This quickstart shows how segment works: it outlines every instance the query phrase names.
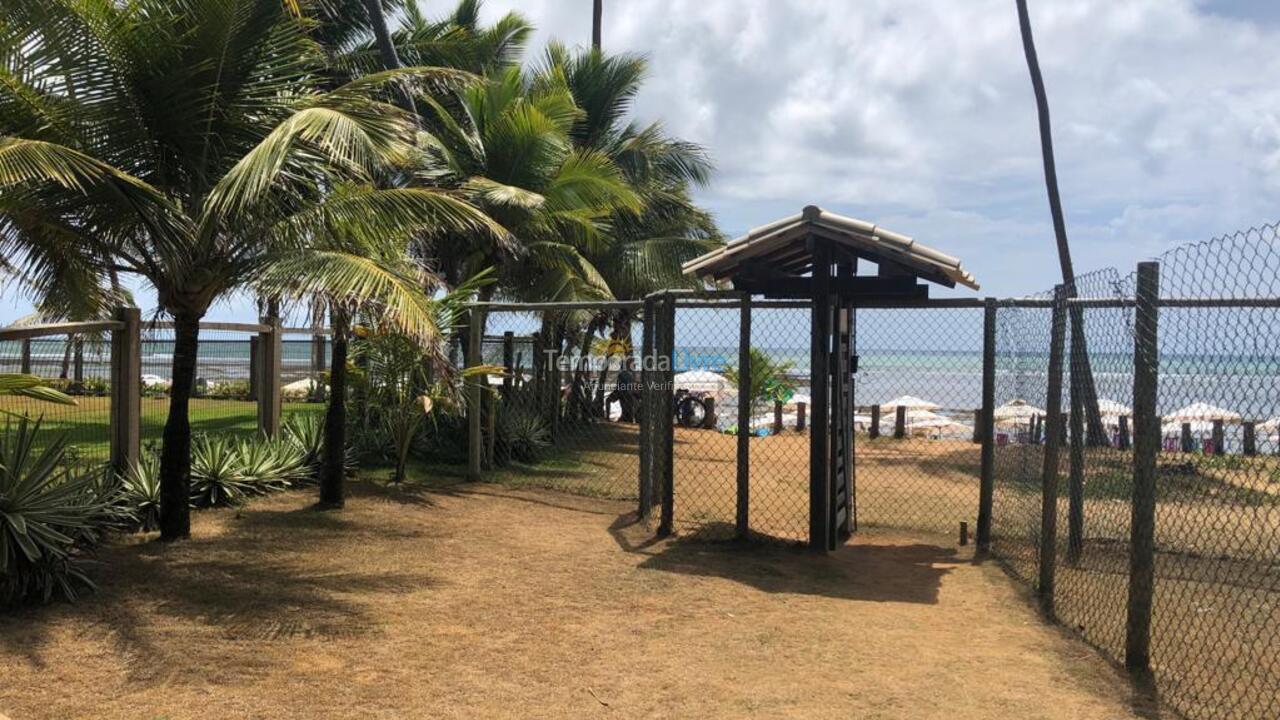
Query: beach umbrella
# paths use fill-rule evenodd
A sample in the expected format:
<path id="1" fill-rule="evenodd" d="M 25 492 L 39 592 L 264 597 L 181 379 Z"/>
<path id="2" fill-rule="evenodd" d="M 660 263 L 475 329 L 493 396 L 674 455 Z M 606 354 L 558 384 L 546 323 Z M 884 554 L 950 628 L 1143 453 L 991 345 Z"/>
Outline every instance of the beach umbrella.
<path id="1" fill-rule="evenodd" d="M 792 396 L 786 404 L 789 405 L 796 405 L 800 403 L 804 403 L 808 406 L 812 405 L 811 397 L 806 394 L 797 393 Z"/>
<path id="2" fill-rule="evenodd" d="M 1226 422 L 1238 422 L 1242 419 L 1240 414 L 1226 409 L 1210 405 L 1203 402 L 1197 402 L 1174 411 L 1163 418 L 1164 422 L 1171 423 L 1222 420 Z"/>
<path id="3" fill-rule="evenodd" d="M 734 388 L 734 384 L 724 376 L 707 370 L 693 370 L 678 374 L 673 377 L 674 387 L 688 390 L 694 392 L 719 392 Z"/>
<path id="4" fill-rule="evenodd" d="M 1257 431 L 1268 433 L 1275 433 L 1280 430 L 1280 416 L 1277 416 L 1257 425 Z"/>
<path id="5" fill-rule="evenodd" d="M 938 404 L 913 396 L 905 395 L 893 399 L 885 403 L 881 406 L 882 412 L 896 412 L 898 407 L 905 407 L 908 411 L 919 410 L 934 410 L 940 407 Z"/>
<path id="6" fill-rule="evenodd" d="M 1045 410 L 1033 406 L 1021 399 L 1015 399 L 995 409 L 993 415 L 995 422 L 1009 424 L 1027 424 L 1035 416 L 1043 417 L 1047 414 Z"/>

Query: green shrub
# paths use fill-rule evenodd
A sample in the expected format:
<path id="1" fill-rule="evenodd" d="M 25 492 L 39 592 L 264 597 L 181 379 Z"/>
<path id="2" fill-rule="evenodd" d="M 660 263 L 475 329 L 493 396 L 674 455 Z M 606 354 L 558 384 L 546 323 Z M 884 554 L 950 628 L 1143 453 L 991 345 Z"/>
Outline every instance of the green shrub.
<path id="1" fill-rule="evenodd" d="M 539 416 L 531 412 L 523 410 L 501 412 L 497 426 L 497 436 L 495 440 L 495 452 L 501 452 L 505 459 L 528 463 L 537 462 L 546 448 L 550 446 L 551 437 L 545 421 Z"/>
<path id="2" fill-rule="evenodd" d="M 94 586 L 79 565 L 83 551 L 99 543 L 104 533 L 111 529 L 113 516 L 107 494 L 111 490 L 103 484 L 98 470 L 70 467 L 64 462 L 66 437 L 60 436 L 38 451 L 35 444 L 41 423 L 21 418 L 15 426 L 7 424 L 0 433 L 0 604 L 7 605 L 36 599 L 47 601 L 56 596 L 74 599 L 79 591 Z"/>

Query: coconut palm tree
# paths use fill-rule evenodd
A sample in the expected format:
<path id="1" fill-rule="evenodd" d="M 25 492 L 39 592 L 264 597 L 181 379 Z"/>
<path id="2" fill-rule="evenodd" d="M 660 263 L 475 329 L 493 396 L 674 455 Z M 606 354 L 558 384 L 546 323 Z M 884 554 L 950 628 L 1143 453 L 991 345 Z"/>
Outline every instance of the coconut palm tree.
<path id="1" fill-rule="evenodd" d="M 427 189 L 366 189 L 327 199 L 328 190 L 343 181 L 369 182 L 384 178 L 415 152 L 415 118 L 386 100 L 408 85 L 422 91 L 462 85 L 470 76 L 453 70 L 417 68 L 373 74 L 329 90 L 322 49 L 308 35 L 309 23 L 290 12 L 280 0 L 138 0 L 128 3 L 69 0 L 9 0 L 0 29 L 0 242 L 25 275 L 48 282 L 50 256 L 89 270 L 99 287 L 110 271 L 145 277 L 175 325 L 172 383 L 160 465 L 163 488 L 161 534 L 167 540 L 189 535 L 190 428 L 188 414 L 198 343 L 199 321 L 215 300 L 252 281 L 282 253 L 303 246 L 337 218 L 362 226 L 362 234 L 393 233 L 430 224 L 493 230 L 490 222 L 459 198 Z"/>
<path id="2" fill-rule="evenodd" d="M 430 270 L 407 252 L 413 234 L 369 233 L 366 225 L 337 216 L 326 232 L 313 234 L 311 243 L 281 254 L 258 278 L 257 291 L 267 296 L 303 301 L 308 306 L 318 302 L 328 307 L 332 330 L 330 389 L 324 427 L 324 455 L 320 476 L 320 506 L 335 509 L 343 506 L 347 419 L 347 380 L 348 348 L 354 319 L 358 316 L 373 319 L 378 329 L 401 333 L 413 340 L 429 364 L 441 372 L 448 368 L 443 343 L 460 299 L 468 299 L 487 281 L 484 276 L 470 280 L 452 293 L 437 297 L 442 285 Z"/>
<path id="3" fill-rule="evenodd" d="M 1044 174 L 1062 277 L 1070 299 L 1076 296 L 1075 277 L 1058 183 L 1052 136 L 1052 127 L 1046 89 L 1038 59 L 1026 0 L 1016 0 L 1021 38 L 1036 101 Z M 1072 401 L 1084 410 L 1087 429 L 1086 435 L 1090 445 L 1105 445 L 1110 441 L 1103 424 L 1086 344 L 1083 309 L 1079 305 L 1070 308 L 1071 328 L 1071 371 Z"/>

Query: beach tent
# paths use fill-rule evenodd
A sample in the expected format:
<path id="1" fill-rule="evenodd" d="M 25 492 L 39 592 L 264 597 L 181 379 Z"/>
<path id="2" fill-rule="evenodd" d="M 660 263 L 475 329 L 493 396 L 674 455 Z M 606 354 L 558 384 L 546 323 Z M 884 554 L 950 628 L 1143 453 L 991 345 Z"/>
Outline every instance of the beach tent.
<path id="1" fill-rule="evenodd" d="M 860 219 L 840 215 L 809 205 L 800 213 L 765 225 L 683 265 L 683 273 L 709 285 L 730 285 L 741 297 L 743 327 L 749 330 L 752 296 L 804 302 L 810 310 L 809 393 L 812 397 L 809 442 L 809 546 L 816 550 L 829 551 L 856 529 L 852 479 L 854 418 L 851 399 L 851 380 L 855 371 L 854 310 L 888 302 L 912 302 L 927 299 L 930 287 L 921 280 L 951 288 L 961 285 L 977 290 L 978 284 L 957 258 L 922 245 L 914 239 Z M 746 433 L 738 434 L 739 480 L 735 531 L 743 539 L 750 534 L 749 509 L 750 457 Z M 745 353 L 751 336 L 744 332 L 738 352 Z M 664 512 L 662 528 L 670 529 L 671 518 Z M 655 438 L 670 453 L 670 439 Z M 673 344 L 670 331 L 666 331 L 666 346 Z M 873 267 L 875 274 L 858 274 Z M 664 504 L 675 500 L 664 496 Z"/>
<path id="2" fill-rule="evenodd" d="M 1202 402 L 1197 402 L 1174 411 L 1162 418 L 1167 423 L 1177 423 L 1220 420 L 1227 422 L 1241 422 L 1241 414 Z"/>
<path id="3" fill-rule="evenodd" d="M 1100 413 L 1103 417 L 1109 417 L 1132 416 L 1133 412 L 1132 408 L 1117 401 L 1105 398 L 1099 398 L 1097 402 Z"/>

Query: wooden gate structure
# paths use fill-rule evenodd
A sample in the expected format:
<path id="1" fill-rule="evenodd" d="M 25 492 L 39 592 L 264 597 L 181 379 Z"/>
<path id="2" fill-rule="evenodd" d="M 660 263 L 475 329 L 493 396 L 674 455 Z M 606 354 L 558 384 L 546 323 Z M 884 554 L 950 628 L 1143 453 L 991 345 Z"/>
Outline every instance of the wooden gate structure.
<path id="1" fill-rule="evenodd" d="M 802 212 L 756 229 L 718 249 L 684 264 L 684 273 L 723 287 L 729 286 L 744 311 L 744 327 L 748 327 L 751 297 L 806 301 L 811 308 L 810 381 L 812 403 L 809 439 L 809 547 L 819 551 L 832 550 L 856 528 L 853 429 L 853 379 L 856 372 L 854 310 L 859 308 L 927 301 L 930 283 L 952 288 L 959 284 L 977 290 L 979 286 L 957 259 L 872 223 L 807 206 Z M 745 509 L 750 480 L 745 437 L 740 434 L 738 522 L 740 533 L 746 529 Z M 670 528 L 671 473 L 668 461 L 663 486 L 664 527 Z M 749 333 L 744 332 L 739 347 L 744 376 L 749 377 Z M 859 275 L 860 262 L 876 265 L 875 275 Z M 673 337 L 673 328 L 663 328 L 660 317 L 656 333 L 667 339 Z M 669 432 L 655 441 L 671 443 Z M 670 325 L 674 313 L 665 314 Z"/>

